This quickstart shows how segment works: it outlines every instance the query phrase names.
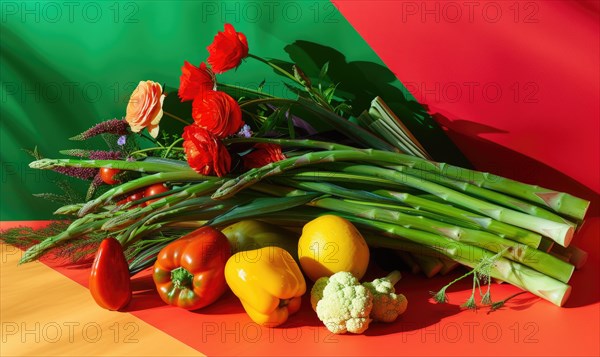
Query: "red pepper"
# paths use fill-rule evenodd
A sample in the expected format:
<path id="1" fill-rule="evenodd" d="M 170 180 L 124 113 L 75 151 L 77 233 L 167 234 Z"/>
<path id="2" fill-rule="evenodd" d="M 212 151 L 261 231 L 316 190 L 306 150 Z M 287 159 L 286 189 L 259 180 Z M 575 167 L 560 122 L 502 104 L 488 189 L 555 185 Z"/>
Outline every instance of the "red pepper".
<path id="1" fill-rule="evenodd" d="M 106 238 L 101 243 L 92 265 L 89 282 L 89 289 L 94 299 L 99 306 L 109 310 L 117 310 L 122 308 L 128 304 L 132 295 L 130 281 L 129 268 L 121 245 L 115 238 Z"/>
<path id="2" fill-rule="evenodd" d="M 154 268 L 153 278 L 160 297 L 168 304 L 191 310 L 195 310 L 206 306 L 217 300 L 225 291 L 227 287 L 224 275 L 225 265 L 231 254 L 231 248 L 228 240 L 224 234 L 211 227 L 204 227 L 194 231 L 164 247 L 159 253 Z"/>

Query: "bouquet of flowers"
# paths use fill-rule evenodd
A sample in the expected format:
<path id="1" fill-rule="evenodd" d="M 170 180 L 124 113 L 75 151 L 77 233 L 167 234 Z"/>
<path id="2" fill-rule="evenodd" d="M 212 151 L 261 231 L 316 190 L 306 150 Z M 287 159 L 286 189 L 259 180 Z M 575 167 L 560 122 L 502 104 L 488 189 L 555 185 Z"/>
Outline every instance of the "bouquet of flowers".
<path id="1" fill-rule="evenodd" d="M 35 152 L 36 160 L 29 165 L 34 168 L 54 171 L 92 181 L 85 202 L 68 203 L 55 212 L 72 217 L 68 222 L 59 222 L 42 232 L 4 232 L 4 241 L 29 246 L 20 262 L 34 261 L 49 251 L 78 258 L 94 252 L 105 238 L 114 236 L 122 248 L 129 274 L 135 274 L 160 262 L 163 250 L 179 238 L 201 227 L 221 228 L 250 218 L 294 229 L 322 216 L 341 217 L 359 230 L 368 246 L 394 252 L 394 258 L 424 271 L 429 276 L 461 265 L 472 268 L 463 277 L 473 277 L 473 293 L 464 306 L 472 309 L 482 304 L 498 308 L 503 302 L 492 302 L 489 287 L 493 279 L 508 282 L 562 307 L 572 290 L 568 284 L 574 269 L 585 262 L 586 253 L 569 243 L 584 218 L 589 202 L 571 195 L 490 174 L 436 162 L 380 98 L 375 98 L 370 108 L 356 116 L 350 102 L 336 93 L 336 84 L 327 82 L 328 63 L 323 66 L 318 77 L 305 74 L 299 66 L 266 59 L 250 53 L 247 38 L 228 23 L 208 47 L 208 62 L 195 65 L 184 61 L 177 93 L 166 93 L 162 85 L 149 80 L 140 82 L 127 105 L 125 118 L 104 121 L 71 139 L 84 140 L 99 135 L 106 139 L 109 150 L 68 149 L 60 152 L 72 158 L 48 159 Z M 293 98 L 278 98 L 258 88 L 245 88 L 216 81 L 219 74 L 242 67 L 245 59 L 259 61 L 285 77 L 286 84 L 297 96 Z M 296 247 L 303 242 L 293 230 L 286 239 Z M 296 253 L 304 272 L 312 279 L 311 268 L 306 268 L 302 258 L 308 252 Z M 437 302 L 446 302 L 445 286 L 433 296 Z M 168 119 L 177 129 L 169 132 L 165 123 Z M 165 101 L 166 96 L 178 96 L 180 101 Z M 357 260 L 357 256 L 345 256 L 340 259 Z"/>

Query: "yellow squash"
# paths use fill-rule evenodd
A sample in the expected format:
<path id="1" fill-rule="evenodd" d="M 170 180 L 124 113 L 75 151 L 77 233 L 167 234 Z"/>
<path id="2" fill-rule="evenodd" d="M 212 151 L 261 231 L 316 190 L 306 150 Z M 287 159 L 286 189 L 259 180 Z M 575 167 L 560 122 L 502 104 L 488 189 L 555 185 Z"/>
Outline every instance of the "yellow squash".
<path id="1" fill-rule="evenodd" d="M 245 310 L 253 321 L 258 324 L 270 327 L 275 327 L 285 322 L 289 316 L 299 310 L 301 302 L 301 297 L 306 291 L 306 283 L 298 265 L 289 253 L 282 248 L 270 246 L 254 250 L 240 252 L 230 257 L 225 266 L 225 276 L 227 283 L 233 292 L 240 300 Z"/>

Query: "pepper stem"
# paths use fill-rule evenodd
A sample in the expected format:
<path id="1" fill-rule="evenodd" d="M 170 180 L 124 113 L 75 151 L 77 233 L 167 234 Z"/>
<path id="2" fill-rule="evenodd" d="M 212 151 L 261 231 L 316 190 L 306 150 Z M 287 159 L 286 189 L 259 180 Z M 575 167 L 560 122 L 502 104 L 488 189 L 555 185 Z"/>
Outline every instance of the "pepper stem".
<path id="1" fill-rule="evenodd" d="M 280 299 L 278 307 L 280 307 L 278 308 L 284 307 L 288 305 L 290 301 L 290 299 Z"/>
<path id="2" fill-rule="evenodd" d="M 397 270 L 395 270 L 391 272 L 385 277 L 391 282 L 392 285 L 395 285 L 402 277 L 401 272 Z"/>
<path id="3" fill-rule="evenodd" d="M 184 267 L 179 267 L 171 271 L 171 279 L 174 284 L 176 288 L 190 288 L 192 285 L 193 275 L 186 270 Z"/>

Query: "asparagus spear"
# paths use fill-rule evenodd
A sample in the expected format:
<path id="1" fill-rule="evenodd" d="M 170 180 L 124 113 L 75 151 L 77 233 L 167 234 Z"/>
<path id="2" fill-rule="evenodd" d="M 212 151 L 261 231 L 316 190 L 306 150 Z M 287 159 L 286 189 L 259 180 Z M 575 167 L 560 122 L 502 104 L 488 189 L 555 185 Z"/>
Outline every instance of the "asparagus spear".
<path id="1" fill-rule="evenodd" d="M 379 153 L 378 161 L 394 164 L 398 164 L 416 168 L 440 173 L 448 177 L 456 177 L 463 181 L 471 183 L 475 185 L 497 191 L 547 207 L 558 213 L 563 214 L 578 220 L 582 220 L 589 207 L 590 202 L 566 193 L 560 192 L 535 185 L 531 185 L 488 173 L 463 168 L 444 163 L 440 163 L 419 158 L 414 156 L 391 152 L 375 150 Z M 284 146 L 294 146 L 295 139 L 284 139 L 278 140 L 277 144 Z M 318 142 L 315 142 L 315 148 L 319 149 L 324 146 Z M 308 142 L 306 147 L 310 147 Z"/>
<path id="2" fill-rule="evenodd" d="M 519 199 L 463 181 L 444 176 L 438 172 L 429 172 L 424 170 L 420 170 L 404 166 L 395 166 L 390 168 L 402 172 L 433 182 L 462 191 L 470 195 L 483 198 L 489 201 L 503 205 L 514 210 L 517 210 L 535 216 L 553 221 L 567 224 L 575 227 L 576 224 L 556 214 Z"/>
<path id="3" fill-rule="evenodd" d="M 195 172 L 190 168 L 191 167 L 164 161 L 156 161 L 152 160 L 144 161 L 107 160 L 89 160 L 67 159 L 43 159 L 34 161 L 29 164 L 30 168 L 49 170 L 59 167 L 104 168 L 105 167 L 128 171 L 149 172 Z"/>
<path id="4" fill-rule="evenodd" d="M 482 259 L 496 258 L 491 270 L 491 276 L 504 281 L 528 291 L 558 306 L 563 306 L 571 293 L 571 286 L 518 263 L 501 257 L 494 257 L 494 254 L 486 250 L 425 232 L 415 231 L 419 235 L 406 235 L 408 229 L 391 224 L 358 218 L 351 219 L 360 227 L 376 228 L 393 236 L 421 243 L 439 251 L 454 261 L 472 268 L 476 267 Z M 396 249 L 399 239 L 392 238 L 382 239 L 378 242 L 381 247 Z"/>
<path id="5" fill-rule="evenodd" d="M 398 182 L 436 195 L 445 200 L 462 206 L 497 220 L 536 232 L 549 237 L 564 246 L 568 246 L 573 236 L 574 231 L 573 227 L 567 224 L 550 221 L 542 218 L 532 216 L 475 198 L 453 190 L 441 185 L 395 171 L 367 165 L 353 165 L 344 167 L 343 171 L 374 176 Z M 333 163 L 337 161 L 364 161 L 369 162 L 390 160 L 394 159 L 396 154 L 368 149 L 366 150 L 346 150 L 313 152 L 300 156 L 286 159 L 254 169 L 226 182 L 213 194 L 213 198 L 220 199 L 229 197 L 264 178 L 282 173 L 299 167 L 322 163 Z"/>
<path id="6" fill-rule="evenodd" d="M 442 262 L 438 259 L 434 257 L 427 256 L 414 254 L 411 254 L 412 257 L 421 268 L 421 271 L 429 278 L 431 278 L 437 274 L 442 270 L 443 266 Z"/>

